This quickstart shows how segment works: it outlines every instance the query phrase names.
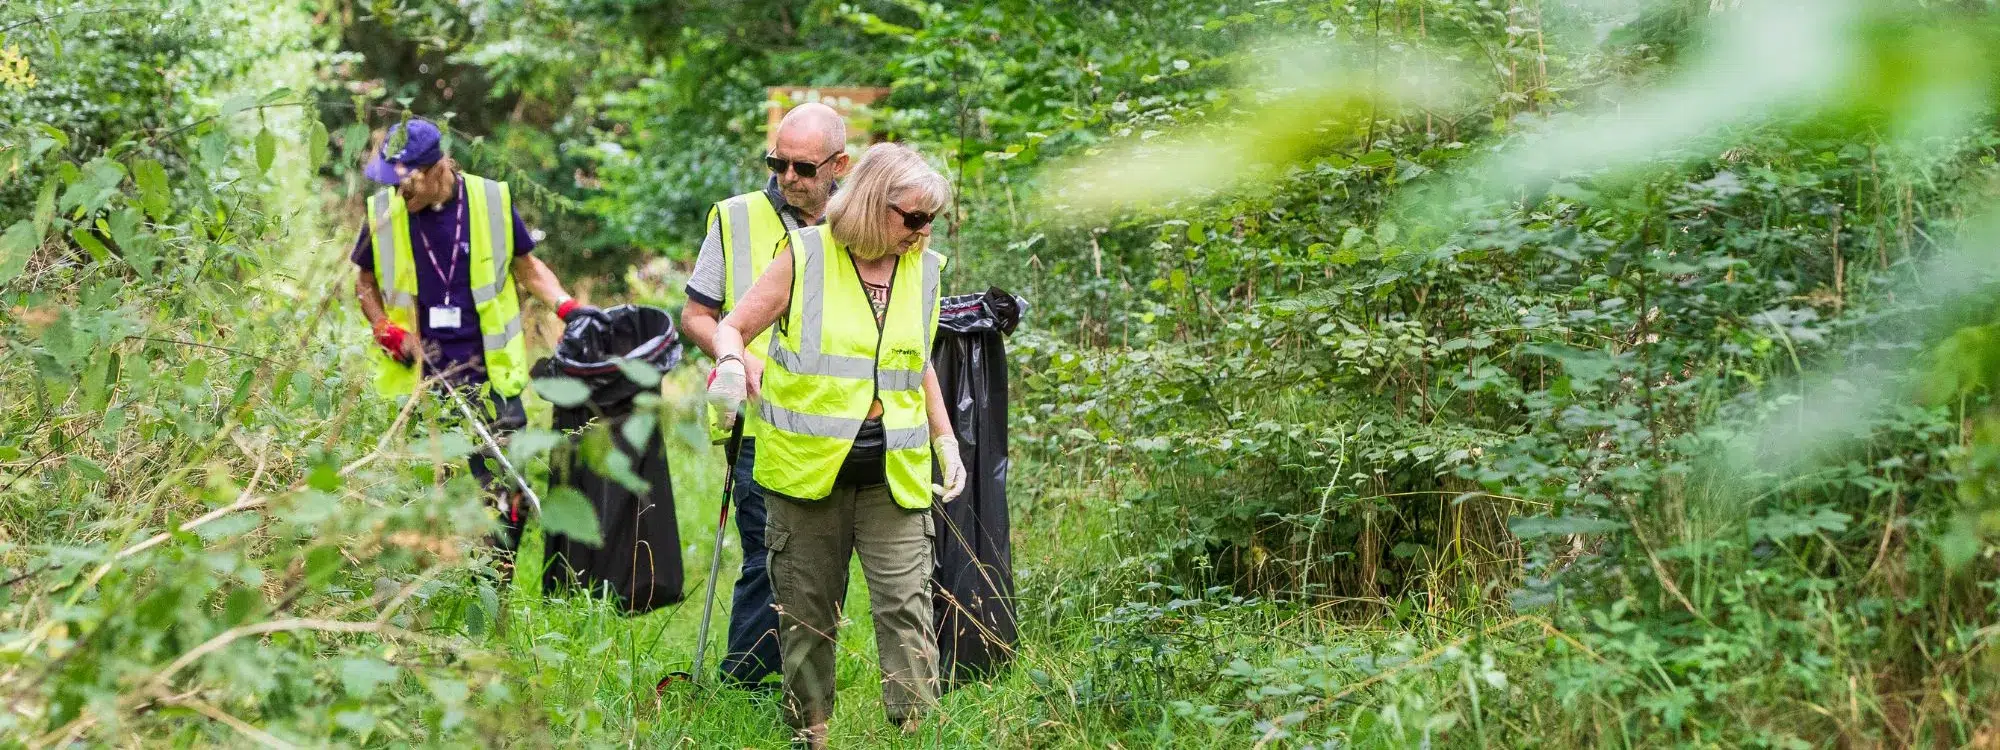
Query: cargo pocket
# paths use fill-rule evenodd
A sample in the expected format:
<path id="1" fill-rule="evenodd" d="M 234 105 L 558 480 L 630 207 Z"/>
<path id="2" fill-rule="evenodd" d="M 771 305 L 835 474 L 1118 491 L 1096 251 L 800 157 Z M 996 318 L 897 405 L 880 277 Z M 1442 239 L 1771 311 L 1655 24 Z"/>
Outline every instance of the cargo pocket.
<path id="1" fill-rule="evenodd" d="M 767 574 L 770 580 L 774 600 L 782 601 L 781 591 L 790 583 L 785 574 L 789 572 L 789 557 L 785 554 L 792 534 L 788 529 L 766 526 L 766 561 Z"/>
<path id="2" fill-rule="evenodd" d="M 923 588 L 924 597 L 928 600 L 934 597 L 936 577 L 940 571 L 938 553 L 937 513 L 932 511 L 924 511 L 923 515 L 924 545 L 921 553 L 925 558 L 924 563 L 919 569 L 927 572 Z"/>

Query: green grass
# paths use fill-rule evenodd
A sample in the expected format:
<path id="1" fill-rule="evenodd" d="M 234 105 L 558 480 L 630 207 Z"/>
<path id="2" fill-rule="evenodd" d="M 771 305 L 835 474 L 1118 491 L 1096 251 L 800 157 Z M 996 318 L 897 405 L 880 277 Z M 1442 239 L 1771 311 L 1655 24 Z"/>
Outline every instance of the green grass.
<path id="1" fill-rule="evenodd" d="M 741 549 L 733 522 L 727 532 L 708 655 L 700 685 L 676 685 L 656 700 L 653 685 L 669 671 L 692 668 L 724 468 L 719 450 L 669 441 L 687 599 L 641 616 L 622 616 L 610 603 L 585 596 L 542 598 L 539 581 L 543 568 L 540 530 L 530 527 L 509 597 L 502 646 L 514 658 L 532 661 L 539 672 L 544 698 L 552 713 L 569 715 L 581 738 L 621 733 L 643 743 L 676 744 L 690 740 L 695 746 L 782 747 L 789 735 L 780 718 L 777 699 L 714 686 L 714 671 L 724 651 L 731 590 L 740 569 Z M 873 626 L 868 614 L 866 585 L 857 562 L 850 566 L 850 583 L 838 654 L 839 692 L 830 732 L 836 745 L 923 747 L 957 743 L 984 730 L 953 719 L 983 713 L 975 709 L 992 690 L 970 689 L 948 696 L 925 734 L 906 737 L 882 716 Z"/>
<path id="2" fill-rule="evenodd" d="M 1479 626 L 1411 615 L 1408 622 L 1342 620 L 1328 610 L 1253 600 L 1241 607 L 1120 615 L 1118 605 L 1160 594 L 1129 582 L 1147 540 L 1121 524 L 1127 507 L 1097 480 L 1044 489 L 1032 476 L 1048 467 L 1022 460 L 1014 489 L 1016 569 L 1023 595 L 1018 663 L 988 682 L 969 684 L 946 695 L 921 732 L 906 736 L 883 719 L 865 580 L 853 564 L 838 657 L 839 693 L 830 731 L 835 747 L 984 747 L 1116 746 L 1243 747 L 1263 736 L 1255 710 L 1228 715 L 1236 687 L 1252 683 L 1222 676 L 1226 670 L 1266 669 L 1274 691 L 1298 675 L 1317 675 L 1361 685 L 1354 697 L 1313 721 L 1343 723 L 1378 740 L 1424 737 L 1424 718 L 1464 708 L 1463 670 L 1480 668 L 1480 650 L 1466 647 Z M 707 671 L 700 686 L 680 684 L 656 698 L 652 686 L 667 672 L 691 667 L 722 473 L 718 450 L 669 442 L 688 599 L 645 615 L 628 618 L 604 601 L 582 596 L 542 598 L 540 532 L 531 526 L 508 599 L 506 623 L 488 645 L 531 668 L 533 690 L 557 726 L 551 734 L 571 742 L 703 747 L 785 747 L 788 739 L 776 698 L 712 687 L 740 556 L 733 524 L 726 541 Z M 1386 697 L 1415 723 L 1378 726 L 1369 697 Z M 1362 654 L 1383 654 L 1387 664 L 1408 660 L 1411 666 L 1372 671 L 1348 663 Z M 1147 655 L 1157 644 L 1200 646 L 1155 659 Z M 1435 689 L 1407 695 L 1395 694 L 1409 680 Z"/>

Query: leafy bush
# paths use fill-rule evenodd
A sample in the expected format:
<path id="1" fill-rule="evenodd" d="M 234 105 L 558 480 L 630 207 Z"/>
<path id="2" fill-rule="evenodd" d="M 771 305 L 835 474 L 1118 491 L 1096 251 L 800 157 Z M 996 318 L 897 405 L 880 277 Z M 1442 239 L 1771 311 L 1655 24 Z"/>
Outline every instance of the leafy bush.
<path id="1" fill-rule="evenodd" d="M 1992 230 L 1991 13 L 1845 1 L 1788 17 L 1785 4 L 1372 2 L 1220 6 L 1149 0 L 1070 5 L 986 0 L 970 3 L 407 3 L 358 6 L 330 39 L 209 4 L 174 4 L 157 19 L 59 5 L 0 13 L 0 104 L 11 114 L 0 142 L 9 224 L 0 235 L 0 571 L 10 606 L 0 617 L 0 728 L 24 740 L 75 736 L 386 744 L 739 738 L 746 703 L 651 702 L 645 673 L 668 663 L 599 603 L 513 608 L 472 552 L 486 524 L 465 479 L 443 471 L 469 444 L 427 404 L 399 417 L 364 407 L 356 341 L 324 325 L 348 280 L 338 260 L 295 239 L 319 229 L 312 174 L 352 178 L 371 128 L 408 110 L 449 115 L 467 163 L 533 191 L 557 261 L 670 303 L 680 269 L 629 271 L 651 256 L 687 259 L 707 202 L 753 185 L 765 83 L 890 84 L 887 126 L 949 168 L 962 197 L 940 233 L 955 291 L 998 284 L 1031 300 L 1029 323 L 1012 338 L 1023 641 L 1016 675 L 953 696 L 937 742 L 1120 745 L 1972 744 L 1991 734 L 1995 447 Z M 213 43 L 217 35 L 266 39 L 256 52 Z M 556 440 L 528 432 L 522 460 Z M 1611 105 L 1647 116 L 1606 121 Z"/>

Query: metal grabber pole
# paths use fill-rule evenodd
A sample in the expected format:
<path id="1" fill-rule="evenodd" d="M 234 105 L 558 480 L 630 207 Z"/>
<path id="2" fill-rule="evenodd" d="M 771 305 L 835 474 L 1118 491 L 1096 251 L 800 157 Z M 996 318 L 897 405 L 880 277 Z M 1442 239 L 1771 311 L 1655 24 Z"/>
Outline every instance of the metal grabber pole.
<path id="1" fill-rule="evenodd" d="M 725 445 L 726 472 L 716 530 L 713 540 L 702 618 L 699 629 L 692 672 L 672 671 L 656 685 L 656 692 L 664 692 L 669 685 L 678 682 L 699 683 L 704 672 L 706 651 L 710 636 L 716 591 L 722 557 L 722 547 L 725 537 L 733 491 L 735 468 L 739 453 L 742 425 L 740 417 Z"/>
<path id="2" fill-rule="evenodd" d="M 733 487 L 736 463 L 740 446 L 742 425 L 740 416 L 725 447 L 727 469 L 716 530 L 712 546 L 711 564 L 709 570 L 702 618 L 694 660 L 692 678 L 698 682 L 704 673 L 705 653 L 708 644 L 717 585 L 728 518 L 728 512 L 733 495 Z"/>
<path id="3" fill-rule="evenodd" d="M 512 465 L 505 456 L 497 441 L 486 428 L 484 423 L 462 397 L 456 389 L 447 389 L 459 411 L 484 444 L 489 454 L 496 459 L 522 492 L 537 517 L 542 514 L 539 499 L 525 478 Z M 509 509 L 502 508 L 503 513 Z"/>

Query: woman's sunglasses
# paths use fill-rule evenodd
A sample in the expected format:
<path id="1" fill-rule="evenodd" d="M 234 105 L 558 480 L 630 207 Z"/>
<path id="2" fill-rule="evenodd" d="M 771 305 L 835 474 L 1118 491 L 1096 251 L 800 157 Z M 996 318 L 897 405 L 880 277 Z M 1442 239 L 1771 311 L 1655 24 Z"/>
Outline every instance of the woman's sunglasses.
<path id="1" fill-rule="evenodd" d="M 789 161 L 768 153 L 764 157 L 765 164 L 774 175 L 783 175 L 788 167 L 801 178 L 811 179 L 816 177 L 818 169 L 835 159 L 843 153 L 838 151 L 815 164 L 802 161 Z"/>
<path id="2" fill-rule="evenodd" d="M 931 212 L 917 211 L 907 212 L 890 203 L 889 209 L 901 216 L 905 227 L 912 231 L 920 230 L 931 223 L 936 218 Z"/>

